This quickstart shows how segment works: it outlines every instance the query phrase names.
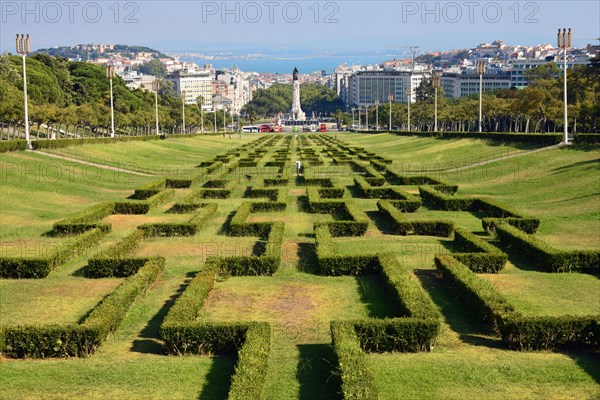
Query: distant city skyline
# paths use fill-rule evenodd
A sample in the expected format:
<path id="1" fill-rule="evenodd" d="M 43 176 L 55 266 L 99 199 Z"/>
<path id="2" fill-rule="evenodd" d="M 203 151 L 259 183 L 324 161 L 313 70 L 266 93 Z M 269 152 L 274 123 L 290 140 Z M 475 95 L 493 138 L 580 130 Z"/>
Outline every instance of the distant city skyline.
<path id="1" fill-rule="evenodd" d="M 267 53 L 275 56 L 323 53 L 366 52 L 405 56 L 408 52 L 401 46 L 419 46 L 418 53 L 474 47 L 479 43 L 501 39 L 510 44 L 534 45 L 543 43 L 556 44 L 556 29 L 566 27 L 574 28 L 574 46 L 581 47 L 589 43 L 598 44 L 600 6 L 597 1 L 476 1 L 470 2 L 354 1 L 321 2 L 307 1 L 224 2 L 202 1 L 73 2 L 21 2 L 0 0 L 0 52 L 14 52 L 14 33 L 31 33 L 33 49 L 84 43 L 115 43 L 147 46 L 163 51 L 228 51 L 242 53 Z"/>

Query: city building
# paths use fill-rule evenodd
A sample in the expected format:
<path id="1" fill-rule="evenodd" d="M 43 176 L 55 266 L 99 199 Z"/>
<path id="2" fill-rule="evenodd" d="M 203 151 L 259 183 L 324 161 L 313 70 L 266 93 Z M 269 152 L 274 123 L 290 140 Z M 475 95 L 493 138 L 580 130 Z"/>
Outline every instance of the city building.
<path id="1" fill-rule="evenodd" d="M 561 57 L 556 57 L 556 59 L 548 60 L 516 60 L 511 63 L 511 71 L 510 76 L 511 82 L 511 86 L 520 89 L 524 88 L 528 86 L 528 81 L 526 71 L 530 70 L 539 66 L 554 62 L 561 71 L 564 65 Z M 576 65 L 590 65 L 590 60 L 571 60 L 567 57 L 567 68 L 571 68 Z"/>
<path id="2" fill-rule="evenodd" d="M 186 69 L 182 69 L 171 74 L 167 75 L 166 79 L 174 84 L 174 90 L 180 97 L 183 91 L 185 93 L 183 101 L 187 104 L 196 104 L 199 97 L 202 97 L 202 108 L 207 111 L 212 110 L 212 84 L 209 70 L 199 70 L 191 71 Z"/>
<path id="3" fill-rule="evenodd" d="M 444 72 L 441 77 L 441 85 L 444 90 L 444 96 L 448 98 L 458 98 L 479 93 L 480 81 L 480 76 L 473 69 L 460 72 Z M 485 91 L 505 89 L 510 89 L 512 85 L 511 82 L 511 72 L 502 70 L 492 70 L 482 76 L 482 90 Z"/>
<path id="4" fill-rule="evenodd" d="M 374 106 L 376 101 L 383 103 L 388 102 L 389 94 L 393 95 L 394 102 L 401 103 L 407 103 L 409 100 L 409 90 L 410 92 L 410 103 L 416 102 L 416 90 L 422 80 L 428 78 L 431 74 L 430 70 L 420 68 L 413 70 L 384 70 L 360 71 L 349 76 L 348 82 L 347 103 L 347 107 L 366 106 Z"/>

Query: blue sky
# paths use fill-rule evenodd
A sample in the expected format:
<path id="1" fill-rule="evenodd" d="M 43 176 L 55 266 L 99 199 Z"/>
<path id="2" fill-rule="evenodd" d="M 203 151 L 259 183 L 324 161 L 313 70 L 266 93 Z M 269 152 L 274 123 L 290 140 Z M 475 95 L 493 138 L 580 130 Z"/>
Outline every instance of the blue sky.
<path id="1" fill-rule="evenodd" d="M 557 27 L 573 27 L 575 46 L 584 46 L 600 36 L 600 1 L 428 1 L 255 1 L 228 2 L 216 1 L 66 1 L 0 1 L 0 52 L 14 51 L 14 34 L 23 32 L 32 34 L 32 48 L 83 43 L 115 43 L 145 45 L 163 50 L 226 51 L 249 53 L 269 53 L 288 56 L 319 53 L 361 51 L 403 54 L 402 46 L 415 45 L 420 47 L 419 52 L 470 47 L 482 42 L 501 38 L 510 44 L 555 43 Z"/>

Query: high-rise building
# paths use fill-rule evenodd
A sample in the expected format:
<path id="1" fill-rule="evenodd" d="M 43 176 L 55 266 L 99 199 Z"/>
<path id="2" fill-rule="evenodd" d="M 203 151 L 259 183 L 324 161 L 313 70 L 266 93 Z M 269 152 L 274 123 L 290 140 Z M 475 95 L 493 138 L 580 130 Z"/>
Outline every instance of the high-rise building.
<path id="1" fill-rule="evenodd" d="M 202 97 L 202 108 L 208 111 L 212 109 L 212 84 L 209 70 L 201 70 L 195 71 L 183 69 L 167 75 L 167 80 L 174 83 L 174 90 L 180 97 L 183 91 L 185 93 L 184 100 L 186 104 L 196 104 L 199 97 Z"/>

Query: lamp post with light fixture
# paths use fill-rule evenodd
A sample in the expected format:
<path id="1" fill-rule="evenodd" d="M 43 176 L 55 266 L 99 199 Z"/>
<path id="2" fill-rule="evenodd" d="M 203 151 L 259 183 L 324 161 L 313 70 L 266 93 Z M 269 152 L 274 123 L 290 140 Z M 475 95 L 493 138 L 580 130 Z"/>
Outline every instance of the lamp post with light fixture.
<path id="1" fill-rule="evenodd" d="M 557 39 L 557 43 L 558 47 L 563 49 L 563 81 L 564 79 L 563 90 L 564 114 L 564 143 L 569 145 L 568 136 L 568 129 L 567 90 L 567 49 L 572 47 L 572 32 L 571 28 L 566 29 L 565 27 L 562 31 L 558 29 Z"/>
<path id="2" fill-rule="evenodd" d="M 477 61 L 476 66 L 476 70 L 479 75 L 479 132 L 482 132 L 482 92 L 483 94 L 482 85 L 482 80 L 483 74 L 485 74 L 487 70 L 487 63 L 484 61 Z"/>
<path id="3" fill-rule="evenodd" d="M 27 143 L 27 148 L 30 149 L 32 148 L 30 138 L 29 126 L 28 103 L 27 87 L 26 66 L 26 56 L 31 53 L 30 38 L 30 34 L 16 34 L 16 53 L 22 55 L 23 73 L 24 104 L 24 112 L 25 134 L 25 139 Z"/>

